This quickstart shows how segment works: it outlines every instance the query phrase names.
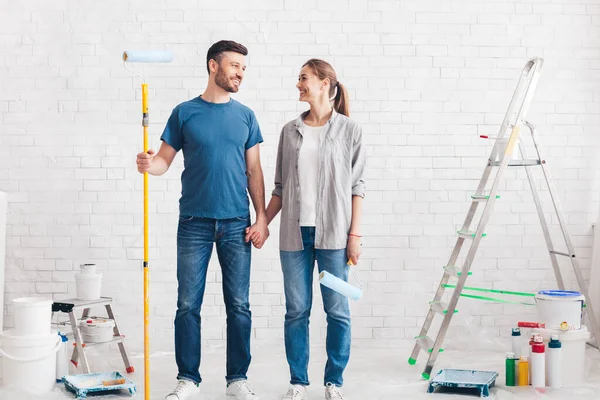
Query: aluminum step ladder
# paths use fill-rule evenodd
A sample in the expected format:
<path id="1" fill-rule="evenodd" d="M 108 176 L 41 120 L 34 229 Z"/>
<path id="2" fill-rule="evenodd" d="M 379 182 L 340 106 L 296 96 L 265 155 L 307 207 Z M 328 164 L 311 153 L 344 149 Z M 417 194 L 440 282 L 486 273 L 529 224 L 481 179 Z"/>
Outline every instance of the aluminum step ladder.
<path id="1" fill-rule="evenodd" d="M 548 169 L 546 159 L 540 146 L 535 126 L 526 120 L 527 112 L 533 97 L 543 63 L 542 58 L 534 58 L 526 63 L 497 136 L 490 139 L 495 139 L 494 145 L 463 225 L 457 233 L 458 237 L 433 300 L 408 361 L 411 366 L 415 364 L 421 350 L 429 355 L 422 376 L 429 381 L 435 363 L 439 354 L 443 350 L 442 345 L 460 296 L 492 300 L 487 298 L 462 293 L 462 291 L 476 288 L 464 287 L 481 240 L 486 236 L 484 230 L 492 214 L 499 187 L 506 169 L 513 166 L 524 167 L 530 185 L 559 290 L 565 290 L 565 285 L 558 265 L 558 256 L 567 258 L 571 260 L 580 291 L 585 297 L 588 316 L 594 336 L 600 339 L 600 328 L 589 297 L 586 283 L 583 278 L 571 239 L 569 235 L 557 194 Z M 531 169 L 536 167 L 541 167 L 560 226 L 566 247 L 566 251 L 557 251 L 553 244 Z M 521 132 L 524 126 L 531 134 L 537 155 L 536 159 L 528 159 L 524 147 L 519 145 Z M 427 335 L 436 314 L 444 318 L 435 339 Z M 462 267 L 455 265 L 465 241 L 471 241 Z M 483 203 L 484 207 L 481 217 L 474 230 L 470 230 L 478 206 Z M 486 185 L 494 167 L 498 169 L 490 190 L 486 193 Z M 441 301 L 446 289 L 454 289 L 447 305 Z M 523 293 L 495 290 L 483 290 L 489 292 L 526 295 Z M 512 159 L 517 146 L 521 159 Z M 456 284 L 448 284 L 451 278 L 457 279 Z"/>

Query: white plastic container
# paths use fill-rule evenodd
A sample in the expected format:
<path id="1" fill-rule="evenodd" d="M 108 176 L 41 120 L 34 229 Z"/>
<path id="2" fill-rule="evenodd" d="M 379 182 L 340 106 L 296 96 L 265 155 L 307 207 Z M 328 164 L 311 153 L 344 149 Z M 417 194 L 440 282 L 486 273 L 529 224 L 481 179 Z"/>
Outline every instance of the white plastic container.
<path id="1" fill-rule="evenodd" d="M 21 391 L 26 391 L 37 395 L 49 392 L 55 384 L 56 372 L 56 353 L 62 344 L 60 337 L 56 332 L 40 336 L 21 336 L 15 335 L 14 329 L 0 333 L 0 350 L 2 365 L 3 386 Z"/>
<path id="2" fill-rule="evenodd" d="M 69 364 L 68 355 L 68 339 L 66 335 L 62 333 L 58 333 L 61 340 L 61 344 L 57 352 L 56 363 L 56 382 L 62 382 L 62 378 L 68 374 L 68 362 Z"/>
<path id="3" fill-rule="evenodd" d="M 562 384 L 561 374 L 562 358 L 562 344 L 559 340 L 558 335 L 552 335 L 546 353 L 546 386 L 553 388 L 560 388 Z"/>
<path id="4" fill-rule="evenodd" d="M 49 335 L 51 331 L 51 326 L 52 308 L 53 300 L 39 297 L 28 297 L 24 298 L 18 298 L 13 300 L 14 314 L 14 336 L 38 336 Z"/>
<path id="5" fill-rule="evenodd" d="M 512 331 L 511 339 L 512 343 L 512 350 L 515 359 L 519 359 L 521 355 L 522 341 L 523 343 L 522 338 L 520 330 L 520 328 L 513 328 Z"/>
<path id="6" fill-rule="evenodd" d="M 571 329 L 580 329 L 581 325 L 582 309 L 585 297 L 578 292 L 571 291 L 549 290 L 544 290 L 537 293 L 535 297 L 538 316 L 538 322 L 545 323 L 547 329 L 560 329 L 563 322 L 566 322 Z"/>
<path id="7" fill-rule="evenodd" d="M 82 264 L 80 265 L 81 273 L 84 274 L 95 274 L 96 272 L 96 265 L 94 264 Z"/>
<path id="8" fill-rule="evenodd" d="M 546 376 L 545 367 L 546 363 L 545 358 L 545 346 L 541 337 L 537 338 L 537 339 L 532 347 L 532 355 L 530 369 L 531 381 L 531 385 L 538 388 L 545 387 L 545 380 Z"/>
<path id="9" fill-rule="evenodd" d="M 575 387 L 579 386 L 583 383 L 585 375 L 585 356 L 586 342 L 590 339 L 590 334 L 585 325 L 582 325 L 580 330 L 575 330 L 563 332 L 559 330 L 541 329 L 537 329 L 543 338 L 545 343 L 548 343 L 552 335 L 557 335 L 561 343 L 561 354 L 562 361 L 560 375 L 561 375 L 562 387 Z"/>
<path id="10" fill-rule="evenodd" d="M 111 319 L 97 318 L 93 317 L 93 318 L 80 319 L 79 325 L 83 338 L 84 343 L 96 343 L 109 341 L 113 339 L 114 335 L 115 322 Z"/>
<path id="11" fill-rule="evenodd" d="M 82 300 L 95 300 L 100 299 L 101 295 L 102 279 L 102 274 L 88 273 L 79 273 L 75 274 L 76 286 L 77 299 Z"/>

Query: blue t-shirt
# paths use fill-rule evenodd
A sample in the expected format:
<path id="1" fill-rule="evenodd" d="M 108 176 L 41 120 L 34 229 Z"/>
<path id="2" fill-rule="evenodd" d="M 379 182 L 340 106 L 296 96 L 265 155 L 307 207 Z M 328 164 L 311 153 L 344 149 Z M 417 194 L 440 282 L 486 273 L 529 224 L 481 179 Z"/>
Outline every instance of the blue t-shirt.
<path id="1" fill-rule="evenodd" d="M 160 138 L 177 151 L 182 150 L 184 157 L 184 169 L 181 176 L 182 190 L 180 201 L 180 214 L 184 216 L 192 216 L 217 219 L 225 219 L 249 216 L 249 203 L 247 191 L 248 184 L 245 151 L 263 141 L 260 129 L 254 113 L 251 109 L 232 99 L 227 103 L 210 103 L 198 97 L 178 105 L 173 111 Z"/>

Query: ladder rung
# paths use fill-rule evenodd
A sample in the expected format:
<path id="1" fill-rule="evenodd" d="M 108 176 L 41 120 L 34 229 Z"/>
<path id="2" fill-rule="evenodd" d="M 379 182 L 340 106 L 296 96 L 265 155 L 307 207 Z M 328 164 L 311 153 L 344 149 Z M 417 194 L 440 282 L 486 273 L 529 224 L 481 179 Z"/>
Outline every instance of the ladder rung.
<path id="1" fill-rule="evenodd" d="M 508 166 L 533 166 L 540 165 L 543 163 L 539 160 L 535 159 L 531 160 L 511 160 L 508 162 Z M 498 161 L 491 162 L 490 166 L 499 166 L 501 162 L 499 161 Z"/>
<path id="2" fill-rule="evenodd" d="M 457 231 L 457 232 L 460 237 L 467 238 L 471 239 L 475 237 L 475 232 L 471 231 L 459 231 L 461 230 Z M 486 237 L 486 234 L 484 233 L 483 232 L 482 237 Z"/>
<path id="3" fill-rule="evenodd" d="M 431 309 L 435 312 L 443 316 L 448 313 L 447 312 L 447 308 L 448 309 L 447 305 L 443 302 L 439 301 L 434 301 L 429 303 L 431 304 Z M 454 313 L 456 313 L 459 311 L 455 308 Z"/>
<path id="4" fill-rule="evenodd" d="M 416 336 L 416 341 L 420 348 L 425 352 L 430 353 L 433 351 L 434 341 L 430 338 L 426 336 Z M 439 352 L 443 352 L 443 348 L 440 348 Z"/>
<path id="5" fill-rule="evenodd" d="M 94 347 L 100 345 L 108 344 L 113 343 L 119 343 L 124 341 L 125 340 L 125 336 L 121 335 L 122 336 L 113 336 L 113 339 L 110 340 L 105 342 L 96 342 L 84 343 L 83 345 L 84 349 L 86 349 L 90 347 Z"/>
<path id="6" fill-rule="evenodd" d="M 553 254 L 559 255 L 567 257 L 574 258 L 576 257 L 575 254 L 571 254 L 557 251 L 552 250 L 548 251 Z"/>
<path id="7" fill-rule="evenodd" d="M 471 198 L 475 201 L 481 202 L 489 200 L 489 195 L 472 195 Z M 494 197 L 497 199 L 501 198 L 500 197 L 498 194 Z"/>
<path id="8" fill-rule="evenodd" d="M 459 278 L 462 273 L 460 268 L 455 266 L 443 266 L 444 270 L 450 275 L 456 278 Z M 473 272 L 469 271 L 467 276 L 471 276 Z"/>

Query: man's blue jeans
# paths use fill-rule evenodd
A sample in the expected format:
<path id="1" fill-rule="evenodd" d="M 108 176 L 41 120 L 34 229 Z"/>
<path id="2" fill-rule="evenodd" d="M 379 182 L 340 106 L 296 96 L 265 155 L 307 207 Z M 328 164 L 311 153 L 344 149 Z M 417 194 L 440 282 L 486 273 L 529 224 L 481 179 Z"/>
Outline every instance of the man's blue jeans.
<path id="1" fill-rule="evenodd" d="M 286 353 L 291 375 L 291 384 L 308 385 L 309 339 L 309 319 L 312 303 L 313 271 L 316 260 L 319 272 L 326 271 L 346 281 L 348 280 L 348 271 L 346 249 L 334 250 L 314 249 L 315 227 L 301 227 L 304 251 L 280 251 L 280 257 L 283 271 L 286 302 L 286 310 L 284 330 Z M 343 372 L 349 360 L 351 343 L 351 329 L 348 299 L 344 296 L 330 289 L 320 285 L 325 310 L 327 317 L 327 328 L 326 349 L 328 360 L 325 367 L 324 384 L 330 383 L 340 387 L 343 383 Z"/>
<path id="2" fill-rule="evenodd" d="M 251 313 L 249 307 L 249 295 L 251 252 L 251 242 L 245 243 L 245 228 L 250 226 L 250 217 L 221 220 L 181 216 L 179 220 L 177 239 L 177 268 L 178 292 L 177 311 L 175 321 L 175 352 L 178 369 L 178 379 L 185 379 L 198 383 L 202 382 L 199 371 L 201 355 L 201 323 L 200 312 L 205 289 L 207 270 L 213 247 L 215 242 L 222 273 L 223 290 L 227 319 L 227 341 L 226 380 L 230 382 L 247 378 L 246 374 L 251 361 L 250 348 L 251 324 Z"/>

